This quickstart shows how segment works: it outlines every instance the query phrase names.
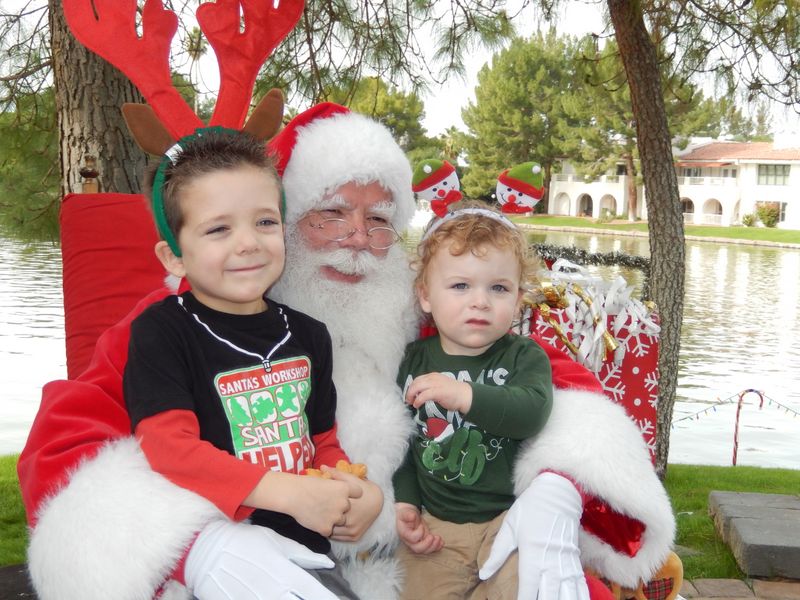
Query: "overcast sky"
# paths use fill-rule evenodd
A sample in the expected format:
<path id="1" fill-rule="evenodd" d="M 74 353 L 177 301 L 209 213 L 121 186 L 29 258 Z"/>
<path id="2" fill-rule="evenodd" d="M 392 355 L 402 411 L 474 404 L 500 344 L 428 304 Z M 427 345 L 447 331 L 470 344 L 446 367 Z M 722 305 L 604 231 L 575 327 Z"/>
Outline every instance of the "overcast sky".
<path id="1" fill-rule="evenodd" d="M 443 86 L 433 86 L 421 94 L 425 107 L 425 117 L 422 123 L 430 136 L 435 136 L 452 126 L 465 130 L 460 111 L 470 102 L 474 100 L 474 89 L 477 84 L 477 74 L 483 65 L 490 61 L 493 51 L 479 49 L 469 53 L 466 63 L 466 73 L 464 79 L 451 76 Z M 579 35 L 594 33 L 604 37 L 610 34 L 604 27 L 601 8 L 605 6 L 604 0 L 585 0 L 560 3 L 564 7 L 557 15 L 556 28 L 565 34 Z M 800 117 L 792 108 L 776 107 L 773 112 L 773 133 L 800 133 Z M 212 50 L 203 61 L 201 86 L 216 93 L 218 86 L 218 73 Z M 514 19 L 514 24 L 519 35 L 526 36 L 535 31 L 538 22 L 535 10 L 530 8 Z M 22 6 L 44 4 L 45 0 L 0 0 L 0 7 L 9 10 L 17 10 Z M 521 0 L 508 0 L 507 7 L 509 13 L 514 14 L 514 5 L 519 5 Z M 188 66 L 177 68 L 185 73 Z M 705 94 L 714 94 L 709 87 Z M 296 106 L 301 110 L 308 106 Z"/>
<path id="2" fill-rule="evenodd" d="M 471 55 L 466 62 L 467 76 L 463 81 L 454 77 L 443 86 L 431 89 L 431 93 L 422 96 L 425 106 L 425 118 L 422 123 L 431 137 L 445 131 L 449 126 L 455 126 L 464 131 L 465 127 L 461 118 L 461 109 L 475 100 L 474 89 L 477 84 L 477 72 L 491 59 L 493 52 L 488 50 L 479 50 Z M 604 34 L 604 26 L 600 9 L 596 3 L 566 2 L 566 9 L 558 15 L 557 28 L 565 34 L 580 36 L 589 33 Z M 514 21 L 518 34 L 525 38 L 536 29 L 535 15 L 530 12 L 522 15 Z"/>

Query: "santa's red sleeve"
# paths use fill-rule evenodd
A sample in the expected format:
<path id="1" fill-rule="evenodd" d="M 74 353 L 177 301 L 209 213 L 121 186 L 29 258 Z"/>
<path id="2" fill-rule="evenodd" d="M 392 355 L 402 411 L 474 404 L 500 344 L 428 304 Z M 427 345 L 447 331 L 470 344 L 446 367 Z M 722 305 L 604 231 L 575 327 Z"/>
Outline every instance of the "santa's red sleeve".
<path id="1" fill-rule="evenodd" d="M 645 443 L 638 428 L 622 407 L 605 396 L 599 383 L 592 373 L 563 353 L 534 337 L 551 357 L 554 386 L 554 400 L 551 416 L 541 433 L 526 443 L 515 465 L 515 491 L 520 495 L 540 472 L 549 471 L 561 473 L 576 483 L 584 498 L 584 511 L 580 541 L 582 563 L 607 578 L 627 587 L 635 588 L 641 580 L 648 581 L 666 559 L 674 541 L 675 521 L 667 494 L 655 472 Z"/>
<path id="2" fill-rule="evenodd" d="M 221 512 L 210 502 L 167 481 L 151 469 L 132 435 L 123 399 L 122 374 L 127 357 L 130 321 L 146 307 L 169 293 L 166 289 L 155 292 L 140 302 L 129 316 L 100 336 L 89 368 L 75 380 L 51 382 L 44 387 L 41 405 L 18 463 L 20 486 L 31 530 L 27 564 L 36 590 L 41 600 L 58 599 L 114 598 L 118 600 L 153 597 L 172 572 L 195 535 L 212 518 L 224 518 Z M 170 583 L 171 598 L 186 597 L 186 590 Z"/>

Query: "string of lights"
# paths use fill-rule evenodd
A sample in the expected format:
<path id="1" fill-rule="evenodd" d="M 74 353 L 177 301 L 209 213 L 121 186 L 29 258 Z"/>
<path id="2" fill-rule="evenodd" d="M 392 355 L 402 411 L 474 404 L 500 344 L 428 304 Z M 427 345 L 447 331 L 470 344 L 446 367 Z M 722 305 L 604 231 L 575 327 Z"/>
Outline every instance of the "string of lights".
<path id="1" fill-rule="evenodd" d="M 678 419 L 673 419 L 672 424 L 673 429 L 676 423 L 688 420 L 698 420 L 700 417 L 716 411 L 718 405 L 738 403 L 740 397 L 746 392 L 755 392 L 761 395 L 768 406 L 773 406 L 779 410 L 783 410 L 785 414 L 789 414 L 796 418 L 800 413 L 796 410 L 783 404 L 780 402 L 769 397 L 762 392 L 758 392 L 754 390 L 745 390 L 742 392 L 736 393 L 722 400 L 718 399 L 714 404 L 689 415 L 684 416 Z"/>
<path id="2" fill-rule="evenodd" d="M 675 423 L 687 420 L 697 420 L 701 416 L 710 412 L 716 412 L 716 407 L 722 404 L 730 404 L 734 402 L 737 404 L 733 443 L 732 464 L 736 467 L 738 454 L 740 416 L 745 396 L 752 393 L 758 397 L 758 408 L 762 409 L 766 400 L 769 406 L 775 405 L 776 408 L 784 410 L 786 414 L 790 414 L 794 417 L 798 416 L 799 412 L 767 396 L 761 391 L 753 389 L 746 389 L 736 394 L 734 394 L 722 400 L 718 400 L 715 404 L 689 415 L 673 420 L 672 428 L 675 429 Z"/>

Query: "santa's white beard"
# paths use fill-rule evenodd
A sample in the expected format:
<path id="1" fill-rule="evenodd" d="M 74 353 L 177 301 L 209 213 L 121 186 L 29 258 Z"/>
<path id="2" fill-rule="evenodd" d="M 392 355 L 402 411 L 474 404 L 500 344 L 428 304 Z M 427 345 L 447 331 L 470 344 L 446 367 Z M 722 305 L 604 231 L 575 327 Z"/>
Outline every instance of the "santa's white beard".
<path id="1" fill-rule="evenodd" d="M 333 342 L 333 378 L 337 391 L 337 411 L 338 439 L 352 462 L 367 464 L 369 478 L 383 489 L 384 504 L 379 516 L 361 540 L 355 544 L 334 543 L 334 551 L 339 558 L 353 560 L 359 551 L 392 548 L 397 541 L 395 525 L 392 475 L 401 464 L 414 426 L 395 380 L 406 344 L 417 336 L 419 320 L 412 291 L 412 273 L 403 246 L 393 246 L 384 258 L 376 258 L 368 252 L 346 255 L 310 251 L 294 227 L 286 227 L 286 268 L 279 282 L 270 292 L 270 296 L 327 324 Z M 332 281 L 321 275 L 320 268 L 336 262 L 340 271 L 360 274 L 364 277 L 357 283 Z M 367 597 L 393 598 L 393 593 L 388 591 L 375 595 L 375 589 L 364 593 L 376 582 L 348 577 L 351 583 Z M 387 560 L 379 578 L 389 591 L 398 585 L 393 560 Z M 363 561 L 352 567 L 353 573 L 363 573 L 366 567 Z"/>
<path id="2" fill-rule="evenodd" d="M 377 369 L 394 380 L 406 344 L 416 337 L 419 317 L 415 307 L 412 286 L 413 276 L 404 247 L 397 244 L 390 249 L 385 257 L 379 258 L 366 251 L 338 250 L 334 252 L 309 250 L 296 227 L 287 224 L 286 237 L 286 265 L 283 275 L 270 291 L 270 297 L 291 307 L 306 313 L 326 324 L 332 337 L 334 357 L 334 379 L 339 386 L 336 375 L 343 368 L 353 368 L 352 358 L 360 368 Z M 342 273 L 363 275 L 358 283 L 334 281 L 322 276 L 320 269 L 325 266 L 334 266 Z"/>

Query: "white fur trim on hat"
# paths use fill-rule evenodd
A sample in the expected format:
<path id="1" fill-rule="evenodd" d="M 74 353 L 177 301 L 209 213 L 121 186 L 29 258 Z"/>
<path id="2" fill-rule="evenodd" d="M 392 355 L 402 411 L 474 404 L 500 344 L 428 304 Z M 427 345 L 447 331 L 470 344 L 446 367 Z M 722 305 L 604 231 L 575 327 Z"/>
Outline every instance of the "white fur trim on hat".
<path id="1" fill-rule="evenodd" d="M 287 201 L 286 218 L 287 223 L 295 223 L 307 212 L 314 209 L 325 196 L 350 181 L 365 184 L 377 181 L 392 194 L 397 209 L 390 222 L 400 231 L 406 230 L 415 210 L 415 200 L 411 189 L 412 171 L 406 156 L 386 127 L 362 115 L 350 112 L 315 120 L 299 129 L 295 145 L 283 176 L 283 183 Z"/>

